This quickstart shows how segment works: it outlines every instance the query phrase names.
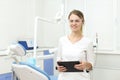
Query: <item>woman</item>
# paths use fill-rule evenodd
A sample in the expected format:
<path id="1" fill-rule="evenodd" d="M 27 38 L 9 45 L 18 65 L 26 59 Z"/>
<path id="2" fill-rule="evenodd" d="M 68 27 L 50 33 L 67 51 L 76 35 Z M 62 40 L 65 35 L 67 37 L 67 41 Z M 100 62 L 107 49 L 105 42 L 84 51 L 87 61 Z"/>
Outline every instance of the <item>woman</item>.
<path id="1" fill-rule="evenodd" d="M 57 65 L 57 70 L 59 71 L 59 75 L 58 80 L 90 80 L 90 76 L 88 72 L 86 72 L 92 70 L 92 69 L 94 65 L 94 61 L 95 55 L 93 51 L 93 46 L 91 41 L 82 34 L 83 31 L 82 31 L 84 23 L 85 19 L 84 21 L 84 16 L 82 12 L 78 10 L 74 10 L 72 11 L 71 11 L 68 17 L 70 27 L 71 31 L 72 32 L 68 35 L 61 37 L 59 41 L 58 51 L 57 60 L 58 62 L 65 61 L 80 61 L 80 64 L 76 64 L 75 63 L 74 68 L 78 70 L 82 70 L 82 72 L 66 72 L 67 68 L 66 67 Z"/>

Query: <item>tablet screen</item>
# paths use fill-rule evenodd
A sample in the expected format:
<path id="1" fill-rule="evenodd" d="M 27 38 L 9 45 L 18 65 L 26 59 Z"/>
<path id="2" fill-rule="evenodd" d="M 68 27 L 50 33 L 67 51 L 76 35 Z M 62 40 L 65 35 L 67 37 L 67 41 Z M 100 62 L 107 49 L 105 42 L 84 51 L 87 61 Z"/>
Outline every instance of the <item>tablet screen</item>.
<path id="1" fill-rule="evenodd" d="M 79 70 L 74 68 L 75 63 L 76 64 L 80 64 L 80 62 L 78 61 L 65 61 L 63 62 L 58 62 L 56 63 L 60 66 L 63 66 L 67 68 L 67 71 L 65 72 L 83 72 L 83 70 Z"/>

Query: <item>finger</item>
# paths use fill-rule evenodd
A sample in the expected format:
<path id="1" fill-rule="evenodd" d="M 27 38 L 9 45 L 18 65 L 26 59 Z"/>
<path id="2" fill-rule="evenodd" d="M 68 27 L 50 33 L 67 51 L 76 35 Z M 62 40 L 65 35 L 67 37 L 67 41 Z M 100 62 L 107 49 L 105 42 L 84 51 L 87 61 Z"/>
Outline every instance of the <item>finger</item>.
<path id="1" fill-rule="evenodd" d="M 65 72 L 67 69 L 65 68 L 61 71 Z"/>
<path id="2" fill-rule="evenodd" d="M 79 70 L 83 70 L 84 68 L 84 66 L 80 64 L 81 65 L 76 65 L 73 67 Z"/>
<path id="3" fill-rule="evenodd" d="M 63 66 L 59 66 L 58 69 L 60 71 L 65 71 L 66 69 L 67 68 Z"/>
<path id="4" fill-rule="evenodd" d="M 60 68 L 59 71 L 62 72 L 66 71 L 67 70 L 64 66 L 63 68 Z"/>

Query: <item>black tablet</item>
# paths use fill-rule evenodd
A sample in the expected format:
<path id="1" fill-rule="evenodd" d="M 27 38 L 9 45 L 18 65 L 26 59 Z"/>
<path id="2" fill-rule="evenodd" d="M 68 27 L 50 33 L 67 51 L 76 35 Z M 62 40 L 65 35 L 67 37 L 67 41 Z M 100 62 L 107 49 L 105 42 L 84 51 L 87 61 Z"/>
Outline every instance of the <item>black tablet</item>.
<path id="1" fill-rule="evenodd" d="M 61 61 L 63 62 L 58 62 L 56 63 L 60 66 L 63 66 L 67 68 L 67 71 L 65 72 L 83 72 L 83 70 L 79 70 L 74 68 L 75 63 L 76 64 L 80 64 L 80 62 L 78 61 Z"/>

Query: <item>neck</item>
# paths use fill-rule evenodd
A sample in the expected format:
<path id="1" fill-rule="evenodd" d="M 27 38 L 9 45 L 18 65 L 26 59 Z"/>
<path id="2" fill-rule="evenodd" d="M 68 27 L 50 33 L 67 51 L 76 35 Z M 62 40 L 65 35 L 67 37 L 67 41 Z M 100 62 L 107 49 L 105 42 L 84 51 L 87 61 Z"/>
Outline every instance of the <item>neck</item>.
<path id="1" fill-rule="evenodd" d="M 81 37 L 82 36 L 82 32 L 73 32 L 69 35 L 72 37 Z"/>
<path id="2" fill-rule="evenodd" d="M 82 33 L 74 33 L 72 32 L 68 37 L 72 44 L 73 43 L 74 43 L 78 41 L 83 37 Z"/>

